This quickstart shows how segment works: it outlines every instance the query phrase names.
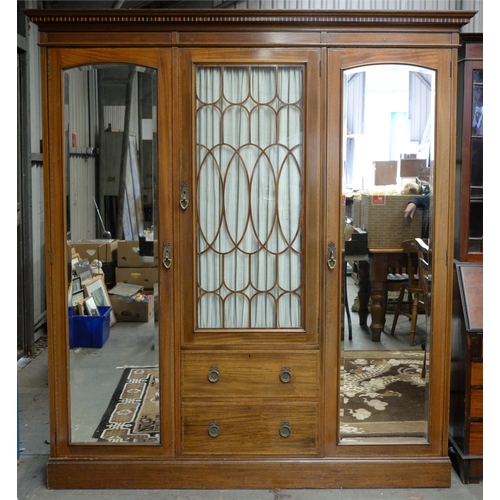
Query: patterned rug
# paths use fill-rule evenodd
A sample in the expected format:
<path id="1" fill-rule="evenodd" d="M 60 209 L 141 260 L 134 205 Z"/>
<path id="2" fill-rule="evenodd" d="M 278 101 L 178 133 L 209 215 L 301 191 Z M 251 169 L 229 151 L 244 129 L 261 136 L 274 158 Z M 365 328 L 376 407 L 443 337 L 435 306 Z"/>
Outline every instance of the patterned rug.
<path id="1" fill-rule="evenodd" d="M 345 351 L 344 364 L 341 368 L 342 387 L 341 392 L 341 424 L 340 429 L 341 437 L 424 437 L 427 429 L 426 416 L 426 382 L 421 376 L 423 361 L 423 351 Z"/>
<path id="2" fill-rule="evenodd" d="M 98 427 L 92 436 L 99 441 L 112 442 L 159 443 L 159 406 L 158 402 L 159 388 L 158 367 L 134 367 L 124 369 L 124 372 Z"/>

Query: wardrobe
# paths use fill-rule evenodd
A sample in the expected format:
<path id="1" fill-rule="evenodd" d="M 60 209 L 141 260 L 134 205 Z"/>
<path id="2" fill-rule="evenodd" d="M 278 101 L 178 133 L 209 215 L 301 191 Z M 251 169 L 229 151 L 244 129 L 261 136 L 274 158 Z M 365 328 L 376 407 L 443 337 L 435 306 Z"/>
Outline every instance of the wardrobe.
<path id="1" fill-rule="evenodd" d="M 347 488 L 448 487 L 451 480 L 448 441 L 456 139 L 457 57 L 460 30 L 475 13 L 467 11 L 179 10 L 50 10 L 26 11 L 40 33 L 42 80 L 51 449 L 47 467 L 48 488 L 179 488 L 202 489 L 261 488 Z M 348 191 L 357 188 L 356 174 L 366 192 L 372 162 L 404 157 L 424 159 L 431 199 L 429 240 L 432 253 L 431 313 L 426 324 L 425 358 L 419 346 L 411 352 L 420 358 L 414 383 L 422 386 L 424 416 L 417 429 L 356 436 L 349 433 L 345 361 L 350 356 L 344 318 L 345 238 Z M 102 236 L 111 227 L 120 253 L 120 241 L 137 238 L 121 222 L 128 213 L 135 224 L 148 206 L 153 207 L 136 231 L 154 244 L 138 266 L 155 270 L 155 320 L 112 324 L 106 345 L 94 350 L 70 347 L 72 266 L 74 242 L 97 240 L 114 251 L 113 243 Z M 115 424 L 126 438 L 98 438 L 83 431 L 104 413 L 97 401 L 111 397 L 122 366 L 143 367 L 147 363 L 157 370 L 148 380 L 155 404 L 157 431 L 142 439 L 130 438 L 130 426 Z M 393 153 L 379 147 L 384 140 L 367 141 L 368 130 L 385 129 L 384 96 L 373 84 L 377 78 L 386 85 L 401 81 L 403 110 L 393 109 L 387 130 L 394 135 L 405 132 L 404 146 Z M 126 359 L 121 344 L 128 335 L 136 342 L 154 328 L 153 346 Z M 377 231 L 368 227 L 368 255 L 382 251 L 369 241 Z M 386 332 L 381 341 L 367 334 L 369 345 L 380 351 Z M 391 223 L 379 217 L 382 233 L 391 235 Z M 109 133 L 118 140 L 114 152 L 102 150 L 112 143 Z M 134 186 L 141 186 L 141 197 L 129 196 Z M 103 382 L 90 383 L 89 371 Z M 388 254 L 398 251 L 392 242 Z"/>

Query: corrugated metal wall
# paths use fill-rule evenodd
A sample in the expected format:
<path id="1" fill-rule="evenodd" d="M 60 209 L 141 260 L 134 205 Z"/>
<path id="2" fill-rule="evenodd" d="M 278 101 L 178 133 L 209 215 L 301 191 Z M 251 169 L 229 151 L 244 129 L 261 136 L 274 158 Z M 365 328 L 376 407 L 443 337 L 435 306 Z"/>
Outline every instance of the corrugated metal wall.
<path id="1" fill-rule="evenodd" d="M 28 63 L 30 75 L 29 82 L 30 86 L 29 93 L 30 97 L 29 108 L 30 112 L 31 172 L 31 190 L 32 196 L 31 205 L 32 211 L 31 215 L 32 233 L 32 250 L 33 260 L 32 264 L 33 280 L 33 316 L 35 329 L 44 322 L 46 306 L 45 299 L 45 255 L 43 174 L 42 139 L 41 95 L 40 80 L 40 62 L 38 46 L 38 27 L 30 23 L 28 42 Z M 27 2 L 27 7 L 36 7 L 37 2 Z"/>
<path id="2" fill-rule="evenodd" d="M 38 27 L 30 23 L 30 28 L 29 32 L 28 45 L 30 80 L 30 111 L 31 145 L 32 153 L 41 153 L 40 146 L 42 138 L 41 94 L 40 79 L 41 73 L 39 51 L 37 44 L 39 39 Z"/>
<path id="3" fill-rule="evenodd" d="M 43 321 L 46 308 L 45 299 L 45 252 L 44 219 L 43 164 L 38 161 L 32 163 L 32 211 L 33 215 L 32 224 L 33 258 L 33 281 L 34 287 L 33 302 L 35 327 Z"/>
<path id="4" fill-rule="evenodd" d="M 94 100 L 96 85 L 93 71 L 70 70 L 66 72 L 67 84 L 65 88 L 66 94 L 65 117 L 66 138 L 70 146 L 69 150 L 70 154 L 68 183 L 70 224 L 70 240 L 75 241 L 95 238 L 95 209 L 93 203 L 93 198 L 95 194 L 95 157 L 91 152 L 95 145 L 96 127 L 92 117 L 97 116 Z"/>

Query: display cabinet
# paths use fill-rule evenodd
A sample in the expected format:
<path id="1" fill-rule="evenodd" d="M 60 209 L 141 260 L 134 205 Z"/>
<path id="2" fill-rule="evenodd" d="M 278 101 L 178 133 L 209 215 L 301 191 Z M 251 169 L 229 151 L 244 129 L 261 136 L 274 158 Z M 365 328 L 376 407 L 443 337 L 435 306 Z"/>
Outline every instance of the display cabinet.
<path id="1" fill-rule="evenodd" d="M 483 255 L 483 35 L 479 34 L 465 34 L 461 36 L 462 44 L 459 50 L 458 73 L 457 158 L 457 181 L 455 239 L 455 257 L 462 262 L 475 262 L 482 261 Z"/>
<path id="2" fill-rule="evenodd" d="M 48 488 L 297 488 L 448 487 L 451 481 L 447 439 L 453 272 L 452 267 L 457 63 L 460 29 L 475 12 L 308 11 L 52 10 L 27 12 L 40 31 L 43 103 L 51 450 L 47 468 Z M 347 177 L 359 175 L 361 166 L 407 154 L 422 155 L 429 183 L 433 289 L 426 358 L 419 348 L 398 361 L 404 388 L 418 387 L 419 420 L 394 414 L 365 428 L 358 421 L 393 407 L 395 391 L 367 391 L 372 410 L 349 409 L 349 401 L 368 387 L 354 384 L 357 363 L 388 366 L 394 355 L 385 351 L 378 335 L 367 339 L 374 349 L 359 351 L 342 338 L 344 267 L 342 263 Z M 122 312 L 102 348 L 69 346 L 78 276 L 68 273 L 77 262 L 76 243 L 109 234 L 103 245 L 117 245 L 117 269 L 133 261 L 127 276 L 147 277 L 136 294 L 130 282 L 108 289 L 112 305 Z M 120 138 L 111 162 L 106 133 Z M 155 319 L 148 315 L 148 301 L 155 301 Z M 376 102 L 389 102 L 391 119 Z M 346 157 L 352 153 L 352 169 L 345 171 Z"/>
<path id="3" fill-rule="evenodd" d="M 462 34 L 458 64 L 457 166 L 455 228 L 455 268 L 452 363 L 450 421 L 451 456 L 464 483 L 477 482 L 482 479 L 483 461 L 483 418 L 482 414 L 483 398 L 483 338 L 482 315 L 483 280 L 482 263 L 483 255 L 483 34 Z"/>

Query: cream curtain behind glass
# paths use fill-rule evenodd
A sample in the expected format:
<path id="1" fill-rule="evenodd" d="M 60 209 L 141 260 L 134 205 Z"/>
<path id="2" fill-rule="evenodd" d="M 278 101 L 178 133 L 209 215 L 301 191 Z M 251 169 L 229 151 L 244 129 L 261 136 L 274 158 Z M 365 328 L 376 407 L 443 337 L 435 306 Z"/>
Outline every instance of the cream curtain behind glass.
<path id="1" fill-rule="evenodd" d="M 303 169 L 303 67 L 198 67 L 196 82 L 197 110 L 196 123 L 197 145 L 197 174 L 198 328 L 290 328 L 302 326 L 302 191 Z"/>

